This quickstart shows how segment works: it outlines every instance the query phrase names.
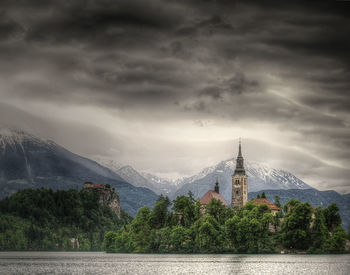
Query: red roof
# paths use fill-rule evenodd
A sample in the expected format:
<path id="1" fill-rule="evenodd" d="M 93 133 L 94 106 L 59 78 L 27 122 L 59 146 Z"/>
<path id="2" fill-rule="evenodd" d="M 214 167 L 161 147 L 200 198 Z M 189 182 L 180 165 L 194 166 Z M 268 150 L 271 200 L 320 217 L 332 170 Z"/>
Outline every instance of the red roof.
<path id="1" fill-rule="evenodd" d="M 93 188 L 105 188 L 105 184 L 95 184 L 94 183 Z"/>
<path id="2" fill-rule="evenodd" d="M 221 194 L 216 192 L 212 190 L 210 190 L 200 199 L 200 203 L 203 205 L 206 205 L 210 203 L 211 199 L 214 198 L 221 201 L 224 206 L 228 207 L 228 205 L 227 203 Z"/>
<path id="3" fill-rule="evenodd" d="M 265 198 L 257 198 L 253 200 L 253 204 L 254 203 L 258 205 L 265 204 L 270 208 L 268 209 L 275 210 L 279 210 L 281 209 L 274 204 L 269 201 Z"/>

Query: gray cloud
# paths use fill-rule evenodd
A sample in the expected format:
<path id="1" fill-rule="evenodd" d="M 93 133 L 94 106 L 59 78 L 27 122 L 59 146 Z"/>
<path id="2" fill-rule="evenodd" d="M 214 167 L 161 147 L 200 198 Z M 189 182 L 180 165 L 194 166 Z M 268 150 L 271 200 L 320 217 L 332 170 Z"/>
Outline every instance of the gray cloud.
<path id="1" fill-rule="evenodd" d="M 215 129 L 222 140 L 227 138 L 226 129 L 247 130 L 249 135 L 279 144 L 301 148 L 308 154 L 327 161 L 343 171 L 334 174 L 335 181 L 324 183 L 319 179 L 319 186 L 346 190 L 344 184 L 350 173 L 345 169 L 350 163 L 349 143 L 350 61 L 349 51 L 350 45 L 350 25 L 348 3 L 337 1 L 288 1 L 252 1 L 248 2 L 196 0 L 192 1 L 107 1 L 2 1 L 0 16 L 0 101 L 38 115 L 34 106 L 43 106 L 47 110 L 55 110 L 55 119 L 69 123 L 76 119 L 84 122 L 84 115 L 78 115 L 81 110 L 93 117 L 103 113 L 105 119 L 128 121 L 136 129 L 153 127 L 161 132 L 170 131 L 168 127 L 195 127 L 186 130 L 198 139 L 206 135 L 205 129 Z M 184 136 L 160 137 L 148 137 L 149 133 L 138 132 L 131 138 L 134 129 L 118 125 L 119 135 L 103 134 L 95 139 L 110 139 L 110 147 L 123 148 L 129 162 L 136 158 L 139 168 L 163 167 L 156 172 L 191 173 L 210 163 L 200 161 L 184 170 L 180 153 L 191 163 L 204 158 L 199 149 L 191 151 L 188 147 L 193 136 L 184 141 Z M 112 123 L 89 120 L 87 124 L 107 132 Z M 157 140 L 164 152 L 141 148 L 145 139 L 149 139 L 148 145 Z M 179 160 L 159 163 L 154 156 L 163 154 Z M 136 155 L 137 151 L 126 145 L 125 140 L 132 141 L 133 147 L 144 150 L 144 159 Z M 309 170 L 309 174 L 292 164 L 292 169 L 308 177 L 318 169 Z M 65 109 L 78 111 L 76 117 L 66 117 Z M 73 148 L 78 143 L 61 138 L 58 139 Z M 173 142 L 184 149 L 173 150 L 167 149 Z M 80 147 L 79 152 L 89 155 L 93 153 Z M 103 155 L 103 147 L 94 150 Z M 281 137 L 267 137 L 270 132 Z M 104 154 L 110 154 L 111 150 L 106 149 Z M 313 162 L 307 157 L 310 168 Z M 150 156 L 155 162 L 147 162 Z"/>

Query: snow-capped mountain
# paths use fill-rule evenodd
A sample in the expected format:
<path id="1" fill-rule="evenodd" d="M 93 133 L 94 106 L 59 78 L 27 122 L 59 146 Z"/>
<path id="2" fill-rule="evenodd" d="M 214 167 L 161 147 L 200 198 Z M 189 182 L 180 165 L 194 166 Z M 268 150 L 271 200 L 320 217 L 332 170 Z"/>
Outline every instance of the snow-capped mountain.
<path id="1" fill-rule="evenodd" d="M 232 175 L 234 172 L 236 160 L 230 158 L 229 160 L 223 161 L 216 165 L 205 169 L 196 175 L 183 180 L 184 184 L 174 193 L 172 194 L 171 198 L 181 195 L 186 195 L 190 190 L 194 195 L 196 197 L 202 197 L 208 190 L 213 189 L 216 180 L 218 180 L 220 184 L 220 192 L 229 204 L 231 201 L 231 193 Z M 275 169 L 263 164 L 252 162 L 246 162 L 245 165 L 246 172 L 248 176 L 248 191 L 251 192 L 269 189 L 310 189 L 311 187 L 292 174 L 283 170 Z"/>
<path id="2" fill-rule="evenodd" d="M 173 199 L 180 195 L 186 195 L 190 191 L 197 197 L 203 196 L 208 190 L 212 189 L 217 179 L 220 184 L 220 191 L 230 204 L 231 198 L 231 181 L 234 171 L 236 163 L 235 159 L 231 159 L 221 162 L 214 166 L 208 167 L 193 176 L 174 180 L 165 179 L 149 173 L 143 172 L 139 172 L 130 166 L 121 166 L 118 162 L 106 160 L 102 162 L 96 159 L 101 164 L 112 170 L 122 178 L 135 186 L 146 187 L 158 194 L 166 195 Z M 248 177 L 249 185 L 248 183 L 249 192 L 271 189 L 275 190 L 280 189 L 310 189 L 311 187 L 292 174 L 283 170 L 272 168 L 264 164 L 253 162 L 246 162 L 245 166 Z"/>
<path id="3" fill-rule="evenodd" d="M 159 189 L 159 194 L 162 194 L 170 196 L 172 194 L 179 188 L 184 184 L 182 180 L 182 179 L 173 180 L 160 177 L 157 176 L 150 173 L 145 172 L 141 172 L 142 175 L 150 182 L 154 185 L 156 189 Z"/>
<path id="4" fill-rule="evenodd" d="M 42 139 L 23 131 L 14 129 L 0 127 L 0 198 L 5 197 L 21 189 L 28 188 L 36 188 L 67 189 L 72 188 L 77 189 L 81 189 L 85 181 L 91 181 L 97 183 L 109 184 L 115 187 L 120 199 L 122 208 L 131 214 L 135 214 L 140 207 L 146 205 L 152 207 L 157 197 L 155 193 L 146 188 L 135 187 L 127 182 L 116 173 L 96 162 L 73 153 L 60 146 L 52 141 Z"/>
<path id="5" fill-rule="evenodd" d="M 140 187 L 144 187 L 148 188 L 157 194 L 169 195 L 174 192 L 179 188 L 179 183 L 177 182 L 162 178 L 152 174 L 144 172 L 139 172 L 129 165 L 124 166 L 115 160 L 106 158 L 94 158 L 95 161 L 111 170 L 121 177 L 121 178 L 135 186 Z"/>

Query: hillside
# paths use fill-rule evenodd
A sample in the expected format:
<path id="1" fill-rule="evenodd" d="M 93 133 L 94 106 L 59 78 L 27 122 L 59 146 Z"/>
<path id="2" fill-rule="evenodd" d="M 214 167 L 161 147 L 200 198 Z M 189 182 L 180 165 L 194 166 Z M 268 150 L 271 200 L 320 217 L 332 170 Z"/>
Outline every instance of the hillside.
<path id="1" fill-rule="evenodd" d="M 347 230 L 350 223 L 350 194 L 342 195 L 336 192 L 331 190 L 327 191 L 319 191 L 315 189 L 297 190 L 299 189 L 292 189 L 288 190 L 265 190 L 257 192 L 248 192 L 248 199 L 256 198 L 255 197 L 263 192 L 265 192 L 267 199 L 274 203 L 274 196 L 276 195 L 280 196 L 280 200 L 282 204 L 284 204 L 291 199 L 295 199 L 304 202 L 308 202 L 315 207 L 320 206 L 324 208 L 332 203 L 336 203 L 340 210 L 340 214 L 342 218 L 342 223 L 343 227 Z"/>
<path id="2" fill-rule="evenodd" d="M 85 181 L 89 181 L 101 184 L 109 184 L 115 188 L 120 197 L 121 207 L 131 215 L 135 215 L 138 209 L 145 205 L 152 207 L 158 196 L 149 189 L 142 187 L 136 187 L 126 181 L 109 169 L 91 160 L 73 153 L 60 146 L 52 141 L 44 140 L 22 131 L 5 128 L 1 128 L 0 133 L 0 198 L 3 198 L 19 190 L 27 188 L 49 188 L 54 190 L 71 188 L 80 190 Z"/>
<path id="3" fill-rule="evenodd" d="M 61 190 L 55 192 L 45 189 L 25 189 L 14 194 L 0 201 L 0 250 L 81 250 L 85 251 L 96 250 L 101 250 L 104 234 L 108 231 L 113 230 L 117 230 L 126 224 L 130 222 L 131 218 L 125 211 L 121 211 L 120 219 L 114 211 L 109 207 L 100 203 L 98 194 L 85 190 L 78 191 L 74 190 L 65 191 Z"/>

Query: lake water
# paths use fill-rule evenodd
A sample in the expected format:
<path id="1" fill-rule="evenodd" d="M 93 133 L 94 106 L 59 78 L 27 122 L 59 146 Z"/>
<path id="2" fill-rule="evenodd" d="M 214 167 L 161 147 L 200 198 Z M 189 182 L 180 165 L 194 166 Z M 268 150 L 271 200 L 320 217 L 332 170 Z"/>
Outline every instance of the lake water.
<path id="1" fill-rule="evenodd" d="M 295 274 L 350 274 L 350 255 L 231 255 L 185 255 L 163 254 L 108 254 L 101 252 L 0 252 L 0 274 L 163 274 L 167 275 L 182 274 Z"/>

